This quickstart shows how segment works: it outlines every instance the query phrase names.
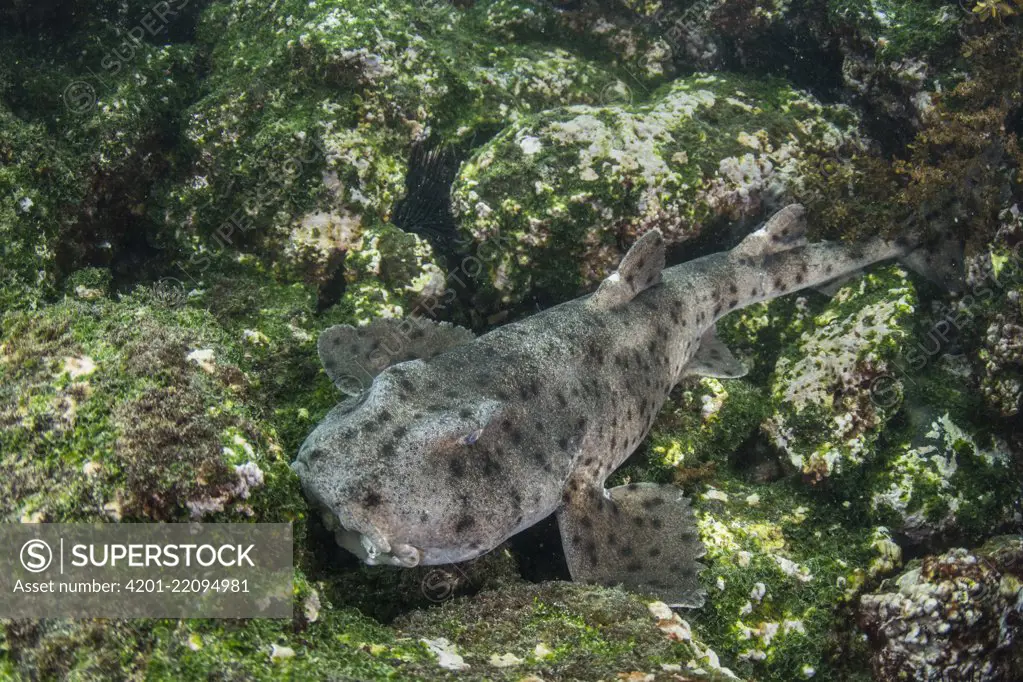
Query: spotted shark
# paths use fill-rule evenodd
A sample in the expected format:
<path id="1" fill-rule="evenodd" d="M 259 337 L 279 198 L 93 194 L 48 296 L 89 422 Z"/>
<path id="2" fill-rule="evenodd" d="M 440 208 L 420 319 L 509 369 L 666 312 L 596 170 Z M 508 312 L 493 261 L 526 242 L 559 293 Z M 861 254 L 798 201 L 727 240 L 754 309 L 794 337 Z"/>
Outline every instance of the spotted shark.
<path id="1" fill-rule="evenodd" d="M 861 244 L 806 243 L 804 207 L 790 204 L 732 249 L 665 269 L 665 243 L 657 229 L 644 233 L 595 292 L 475 337 L 465 329 L 424 319 L 378 320 L 361 327 L 342 325 L 326 329 L 318 339 L 318 353 L 328 376 L 349 397 L 330 411 L 303 443 L 294 466 L 307 497 L 341 544 L 368 564 L 410 567 L 467 561 L 486 553 L 511 537 L 555 513 L 571 577 L 577 581 L 622 585 L 676 606 L 701 607 L 705 597 L 698 575 L 705 550 L 688 499 L 676 486 L 634 482 L 606 490 L 604 482 L 640 445 L 673 387 L 688 375 L 739 378 L 746 369 L 715 336 L 715 322 L 736 309 L 810 287 L 825 285 L 877 262 L 897 258 L 930 275 L 958 266 L 955 256 L 916 249 L 907 241 L 876 238 Z"/>

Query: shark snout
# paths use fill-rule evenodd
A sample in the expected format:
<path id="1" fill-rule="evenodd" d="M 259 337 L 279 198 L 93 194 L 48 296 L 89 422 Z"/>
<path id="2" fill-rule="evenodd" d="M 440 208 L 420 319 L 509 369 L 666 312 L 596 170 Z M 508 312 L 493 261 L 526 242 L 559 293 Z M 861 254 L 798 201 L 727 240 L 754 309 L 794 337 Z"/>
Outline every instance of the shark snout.
<path id="1" fill-rule="evenodd" d="M 291 467 L 301 480 L 304 492 L 313 507 L 318 508 L 327 528 L 333 531 L 338 544 L 354 554 L 368 565 L 391 565 L 414 568 L 422 562 L 424 554 L 419 548 L 389 539 L 387 528 L 388 508 L 377 499 L 370 510 L 364 503 L 366 483 L 357 477 L 345 480 L 339 486 L 337 480 L 324 471 L 329 471 L 329 446 L 316 430 L 307 437 Z"/>

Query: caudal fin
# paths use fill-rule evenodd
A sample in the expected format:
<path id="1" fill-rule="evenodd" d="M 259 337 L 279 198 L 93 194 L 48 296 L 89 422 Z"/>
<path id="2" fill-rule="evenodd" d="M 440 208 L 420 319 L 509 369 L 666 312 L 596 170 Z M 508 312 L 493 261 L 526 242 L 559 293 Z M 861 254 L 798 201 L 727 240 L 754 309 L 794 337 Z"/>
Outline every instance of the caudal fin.
<path id="1" fill-rule="evenodd" d="M 924 243 L 901 258 L 901 262 L 907 267 L 952 293 L 962 291 L 965 283 L 965 272 L 962 241 L 956 236 L 949 234 Z"/>

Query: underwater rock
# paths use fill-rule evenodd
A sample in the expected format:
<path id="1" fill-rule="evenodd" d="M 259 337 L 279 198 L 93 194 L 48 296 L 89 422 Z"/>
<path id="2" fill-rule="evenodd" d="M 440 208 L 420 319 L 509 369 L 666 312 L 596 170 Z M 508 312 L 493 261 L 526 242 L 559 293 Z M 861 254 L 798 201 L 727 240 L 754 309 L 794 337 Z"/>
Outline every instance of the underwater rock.
<path id="1" fill-rule="evenodd" d="M 870 272 L 839 290 L 823 312 L 815 317 L 811 326 L 777 363 L 772 388 L 774 411 L 762 427 L 783 454 L 785 462 L 813 483 L 840 473 L 853 471 L 875 456 L 873 445 L 884 426 L 901 405 L 903 391 L 898 371 L 891 364 L 911 335 L 910 324 L 917 302 L 915 291 L 905 272 L 895 265 Z"/>
<path id="2" fill-rule="evenodd" d="M 126 34 L 131 30 L 131 38 L 125 36 L 125 41 L 137 45 L 146 37 L 156 35 L 174 41 L 187 37 L 197 15 L 211 0 L 168 0 L 164 3 L 133 3 L 114 0 L 10 0 L 0 7 L 0 33 L 6 41 L 8 30 L 11 34 L 37 32 L 50 40 L 62 41 L 76 32 L 83 33 L 89 31 L 101 32 L 106 27 L 113 27 Z"/>
<path id="3" fill-rule="evenodd" d="M 871 575 L 888 573 L 899 566 L 899 557 L 878 541 L 884 531 L 858 519 L 856 514 L 809 495 L 795 482 L 748 483 L 726 467 L 719 467 L 711 484 L 698 484 L 693 506 L 699 520 L 701 538 L 707 547 L 705 579 L 709 592 L 706 606 L 698 612 L 683 614 L 692 627 L 738 675 L 759 680 L 789 681 L 818 676 L 824 679 L 839 679 L 843 671 L 865 665 L 864 653 L 847 628 L 854 601 Z"/>
<path id="4" fill-rule="evenodd" d="M 917 545 L 927 543 L 941 536 L 966 537 L 978 541 L 1013 522 L 1013 503 L 1018 499 L 1020 488 L 1006 444 L 996 439 L 984 448 L 945 413 L 922 419 L 917 437 L 886 452 L 878 475 L 870 485 L 871 492 L 870 505 L 873 518 Z"/>
<path id="5" fill-rule="evenodd" d="M 829 31 L 818 34 L 821 40 L 833 39 L 842 55 L 841 76 L 845 91 L 877 119 L 871 132 L 888 142 L 905 142 L 897 138 L 920 128 L 931 106 L 931 94 L 942 88 L 941 81 L 950 69 L 949 56 L 955 53 L 960 27 L 973 19 L 964 7 L 933 1 L 919 2 L 900 0 L 873 2 L 862 0 L 828 0 Z"/>
<path id="6" fill-rule="evenodd" d="M 142 286 L 116 301 L 106 298 L 102 278 L 94 269 L 72 278 L 76 295 L 35 311 L 9 311 L 4 315 L 0 362 L 6 378 L 0 391 L 0 465 L 5 473 L 0 484 L 0 517 L 10 522 L 91 520 L 296 519 L 305 509 L 278 433 L 286 423 L 284 402 L 275 406 L 280 415 L 267 422 L 258 394 L 275 392 L 271 375 L 294 372 L 272 366 L 284 347 L 304 345 L 312 350 L 311 295 L 236 272 L 230 279 L 231 293 L 220 290 L 216 299 L 207 299 L 207 292 L 166 291 Z M 284 310 L 308 309 L 304 322 L 296 315 L 271 324 L 254 323 L 251 310 L 226 312 L 231 303 L 254 302 L 258 298 L 265 302 L 264 314 L 272 318 Z M 219 322 L 203 306 L 215 300 Z"/>
<path id="7" fill-rule="evenodd" d="M 901 551 L 888 532 L 859 511 L 819 496 L 796 480 L 762 475 L 765 462 L 775 460 L 759 442 L 758 425 L 772 407 L 769 395 L 747 379 L 727 380 L 702 379 L 682 385 L 658 415 L 647 448 L 624 465 L 608 485 L 626 484 L 632 481 L 674 481 L 689 492 L 707 554 L 701 578 L 709 594 L 704 608 L 680 613 L 691 631 L 715 651 L 721 664 L 742 678 L 781 682 L 811 678 L 834 679 L 867 666 L 866 651 L 847 628 L 855 600 L 869 580 L 890 574 L 902 565 Z"/>
<path id="8" fill-rule="evenodd" d="M 343 297 L 345 307 L 352 309 L 359 324 L 381 317 L 402 318 L 411 314 L 436 314 L 450 300 L 449 285 L 456 286 L 442 270 L 431 244 L 419 235 L 405 232 L 388 223 L 363 226 L 360 217 L 345 213 L 316 211 L 303 216 L 291 231 L 279 263 L 299 277 L 302 282 L 316 286 L 324 298 Z M 340 289 L 330 291 L 336 280 L 340 280 Z"/>
<path id="9" fill-rule="evenodd" d="M 361 323 L 382 317 L 402 318 L 412 313 L 426 315 L 443 308 L 443 302 L 451 297 L 447 290 L 457 288 L 457 282 L 450 280 L 436 263 L 433 250 L 428 242 L 418 235 L 406 233 L 390 225 L 385 225 L 380 228 L 365 230 L 360 247 L 347 254 L 344 262 L 346 283 L 345 304 L 353 310 L 356 322 Z"/>
<path id="10" fill-rule="evenodd" d="M 880 682 L 909 679 L 929 681 L 950 679 L 989 682 L 1016 680 L 1023 678 L 1023 656 L 1018 641 L 1023 631 L 1023 539 L 1005 536 L 993 539 L 975 552 L 958 547 L 940 555 L 928 556 L 904 572 L 887 591 L 864 595 L 860 600 L 860 624 L 870 637 L 874 678 Z"/>
<path id="11" fill-rule="evenodd" d="M 43 125 L 22 121 L 0 103 L 0 158 L 4 159 L 4 166 L 0 176 L 0 194 L 11 199 L 0 202 L 0 237 L 3 247 L 0 269 L 0 309 L 22 305 L 30 307 L 54 292 L 59 274 L 55 257 L 60 232 L 70 226 L 69 206 L 84 190 L 72 157 L 59 149 Z"/>
<path id="12" fill-rule="evenodd" d="M 44 297 L 54 295 L 60 280 L 81 267 L 96 266 L 110 268 L 115 279 L 138 276 L 162 247 L 176 244 L 172 232 L 155 235 L 155 221 L 144 206 L 155 186 L 165 182 L 171 165 L 168 153 L 171 137 L 163 130 L 183 104 L 195 76 L 193 49 L 180 45 L 153 45 L 143 41 L 124 48 L 125 37 L 112 26 L 98 22 L 89 38 L 79 34 L 47 43 L 44 48 L 21 37 L 5 38 L 0 45 L 0 82 L 4 83 L 0 105 L 0 161 L 0 192 L 7 198 L 0 207 L 0 235 L 4 243 L 0 307 L 31 307 Z"/>
<path id="13" fill-rule="evenodd" d="M 6 675 L 49 679 L 109 680 L 134 677 L 155 680 L 237 679 L 266 681 L 283 679 L 339 679 L 371 681 L 394 679 L 427 679 L 437 669 L 435 658 L 423 644 L 412 639 L 396 637 L 393 631 L 349 607 L 334 606 L 321 592 L 323 585 L 310 583 L 300 574 L 296 574 L 296 614 L 300 613 L 300 604 L 314 597 L 320 605 L 315 618 L 230 620 L 202 619 L 158 620 L 154 619 L 118 620 L 7 620 L 0 622 L 0 641 L 9 655 L 2 668 Z"/>
<path id="14" fill-rule="evenodd" d="M 814 45 L 814 30 L 822 21 L 822 7 L 815 3 L 798 7 L 774 0 L 715 0 L 686 3 L 647 3 L 630 0 L 620 3 L 611 3 L 594 0 L 566 13 L 587 16 L 598 9 L 605 15 L 621 16 L 620 25 L 631 26 L 633 31 L 656 38 L 668 46 L 675 64 L 689 68 L 711 70 L 747 68 L 757 72 L 791 70 L 800 54 L 814 65 L 802 65 L 800 76 L 815 75 L 826 67 L 829 60 L 822 46 Z"/>
<path id="15" fill-rule="evenodd" d="M 699 469 L 727 464 L 729 458 L 744 441 L 755 433 L 770 407 L 769 400 L 761 388 L 744 379 L 728 380 L 705 377 L 687 381 L 672 396 L 660 411 L 649 439 L 650 463 L 656 467 L 671 467 L 677 470 L 679 476 L 696 476 Z M 647 474 L 637 469 L 630 474 L 645 480 Z"/>
<path id="16" fill-rule="evenodd" d="M 1000 212 L 1000 228 L 988 248 L 972 257 L 969 266 L 969 297 L 958 305 L 961 318 L 976 325 L 979 341 L 975 365 L 980 375 L 980 390 L 987 405 L 1004 418 L 1018 414 L 1023 398 L 1023 314 L 1020 310 L 1020 295 L 1023 290 L 1023 266 L 1020 249 L 1023 238 L 1023 212 L 1016 203 Z"/>
<path id="17" fill-rule="evenodd" d="M 323 583 L 313 583 L 296 574 L 296 619 L 206 620 L 60 620 L 0 622 L 0 641 L 10 655 L 3 668 L 6 672 L 47 679 L 97 680 L 135 676 L 161 680 L 219 679 L 272 680 L 288 677 L 296 679 L 343 679 L 370 682 L 398 679 L 433 680 L 472 680 L 647 679 L 663 682 L 739 679 L 719 662 L 715 653 L 663 604 L 645 602 L 621 590 L 554 582 L 536 585 L 517 583 L 407 613 L 387 627 L 325 595 Z M 302 617 L 300 605 L 316 599 L 316 618 Z"/>
<path id="18" fill-rule="evenodd" d="M 685 621 L 659 602 L 648 604 L 624 590 L 559 582 L 537 584 L 521 584 L 479 593 L 472 598 L 449 601 L 434 609 L 417 611 L 399 618 L 393 626 L 403 636 L 447 642 L 447 651 L 455 651 L 470 674 L 467 679 L 519 680 L 531 674 L 543 680 L 574 679 L 629 679 L 676 680 L 740 679 L 722 666 L 716 654 L 690 630 Z M 446 660 L 438 656 L 438 666 Z"/>
<path id="19" fill-rule="evenodd" d="M 494 23 L 493 16 L 504 20 L 506 26 L 516 26 L 514 36 L 536 38 L 538 32 L 557 33 L 563 42 L 576 45 L 588 53 L 600 54 L 619 70 L 628 74 L 628 84 L 623 88 L 612 86 L 604 90 L 601 104 L 629 103 L 634 97 L 654 88 L 659 80 L 675 73 L 673 48 L 669 36 L 650 30 L 650 19 L 638 16 L 626 3 L 575 2 L 568 6 L 563 4 L 555 10 L 549 3 L 524 0 L 498 0 L 487 4 L 487 23 Z M 524 21 L 513 23 L 505 17 L 513 17 L 518 13 L 532 20 L 528 24 Z M 536 17 L 543 17 L 542 25 Z M 531 30 L 522 30 L 528 25 Z"/>
<path id="20" fill-rule="evenodd" d="M 722 75 L 699 75 L 674 81 L 645 104 L 600 107 L 578 106 L 549 111 L 506 129 L 462 165 L 452 190 L 453 213 L 463 234 L 479 247 L 499 237 L 506 246 L 487 262 L 488 296 L 497 302 L 480 301 L 480 306 L 517 304 L 538 291 L 556 299 L 576 295 L 606 276 L 640 234 L 659 227 L 669 245 L 681 243 L 722 222 L 754 219 L 785 200 L 793 185 L 801 182 L 796 171 L 800 157 L 810 148 L 834 154 L 857 144 L 855 117 L 845 108 L 825 105 L 783 84 Z"/>
<path id="21" fill-rule="evenodd" d="M 941 88 L 939 81 L 948 74 L 961 26 L 975 20 L 968 2 L 958 7 L 934 0 L 915 2 L 911 0 L 828 0 L 806 3 L 791 3 L 774 0 L 712 0 L 686 3 L 586 2 L 564 13 L 586 18 L 598 11 L 619 25 L 664 43 L 678 67 L 711 71 L 736 70 L 760 74 L 781 75 L 816 93 L 841 91 L 871 114 L 871 134 L 893 140 L 919 124 L 920 115 L 929 105 L 929 93 Z"/>
<path id="22" fill-rule="evenodd" d="M 420 224 L 421 215 L 396 215 L 397 204 L 418 188 L 406 186 L 417 146 L 429 149 L 462 148 L 525 115 L 565 103 L 600 103 L 603 90 L 622 82 L 602 65 L 563 48 L 548 36 L 539 42 L 507 42 L 508 24 L 495 15 L 518 13 L 512 3 L 485 3 L 464 10 L 446 2 L 314 3 L 294 0 L 277 4 L 269 20 L 264 9 L 239 0 L 212 5 L 199 22 L 197 40 L 211 55 L 210 71 L 201 97 L 186 114 L 183 136 L 197 152 L 191 156 L 186 181 L 169 186 L 163 194 L 164 221 L 187 235 L 192 251 L 252 252 L 276 267 L 283 276 L 326 287 L 341 273 L 346 280 L 377 275 L 339 257 L 364 230 L 394 231 L 389 222 L 400 216 L 402 231 L 425 234 L 435 226 Z"/>

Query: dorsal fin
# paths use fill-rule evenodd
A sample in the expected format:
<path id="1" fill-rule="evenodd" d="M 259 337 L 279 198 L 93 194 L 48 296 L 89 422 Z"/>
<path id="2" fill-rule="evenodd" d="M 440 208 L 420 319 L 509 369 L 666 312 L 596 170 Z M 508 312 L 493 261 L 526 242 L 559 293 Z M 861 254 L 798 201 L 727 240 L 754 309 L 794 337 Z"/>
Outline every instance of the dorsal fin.
<path id="1" fill-rule="evenodd" d="M 659 230 L 655 229 L 645 233 L 634 243 L 620 263 L 617 270 L 604 280 L 587 302 L 588 307 L 600 310 L 607 310 L 615 308 L 631 300 L 640 292 L 661 282 L 661 274 L 665 264 L 665 249 L 663 237 Z"/>
<path id="2" fill-rule="evenodd" d="M 768 255 L 793 249 L 806 244 L 806 232 L 805 209 L 801 204 L 790 204 L 777 212 L 760 228 L 747 236 L 731 251 L 734 256 L 748 258 L 758 261 Z"/>
<path id="3" fill-rule="evenodd" d="M 738 378 L 746 375 L 747 370 L 732 354 L 729 350 L 717 337 L 715 327 L 711 327 L 701 339 L 699 347 L 695 355 L 685 367 L 683 371 L 684 375 L 692 375 L 719 378 Z"/>
<path id="4" fill-rule="evenodd" d="M 322 331 L 317 344 L 318 354 L 329 377 L 341 391 L 349 395 L 357 395 L 370 386 L 374 377 L 391 365 L 414 359 L 428 359 L 456 346 L 473 340 L 474 336 L 470 331 L 446 322 L 438 322 L 423 318 L 407 318 L 403 320 L 385 318 L 376 320 L 365 326 L 337 325 Z"/>

